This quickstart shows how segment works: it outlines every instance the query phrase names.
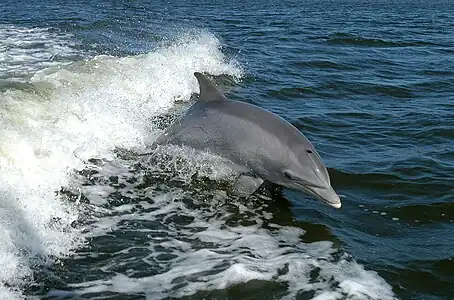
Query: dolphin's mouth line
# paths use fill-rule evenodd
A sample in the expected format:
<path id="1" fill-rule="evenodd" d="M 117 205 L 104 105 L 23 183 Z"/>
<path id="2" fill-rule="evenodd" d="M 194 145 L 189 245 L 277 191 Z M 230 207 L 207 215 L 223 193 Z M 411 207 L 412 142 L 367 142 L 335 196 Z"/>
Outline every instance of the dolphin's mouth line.
<path id="1" fill-rule="evenodd" d="M 327 204 L 336 208 L 340 208 L 341 206 L 341 202 L 339 201 L 333 202 L 328 200 L 327 198 L 323 197 L 319 194 L 311 189 L 312 186 L 307 185 L 303 185 L 299 183 L 295 182 L 297 186 L 301 188 L 302 190 L 318 199 Z M 322 187 L 322 189 L 327 189 L 326 187 Z"/>

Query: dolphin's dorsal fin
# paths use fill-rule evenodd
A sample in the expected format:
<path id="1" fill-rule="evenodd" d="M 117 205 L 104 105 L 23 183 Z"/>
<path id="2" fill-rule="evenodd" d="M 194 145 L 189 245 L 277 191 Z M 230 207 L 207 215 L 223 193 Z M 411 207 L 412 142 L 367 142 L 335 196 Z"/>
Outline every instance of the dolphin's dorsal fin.
<path id="1" fill-rule="evenodd" d="M 218 101 L 223 101 L 227 100 L 225 96 L 218 89 L 206 76 L 201 73 L 195 71 L 194 75 L 197 79 L 199 84 L 200 92 L 199 101 L 209 102 Z"/>

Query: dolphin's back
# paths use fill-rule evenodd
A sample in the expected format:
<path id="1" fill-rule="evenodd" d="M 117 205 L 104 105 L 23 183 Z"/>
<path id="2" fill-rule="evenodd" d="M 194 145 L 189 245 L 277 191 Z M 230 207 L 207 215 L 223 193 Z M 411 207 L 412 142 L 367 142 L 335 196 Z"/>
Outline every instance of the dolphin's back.
<path id="1" fill-rule="evenodd" d="M 253 105 L 242 102 L 227 100 L 226 101 L 204 102 L 197 102 L 156 141 L 157 144 L 165 144 L 184 145 L 201 150 L 207 150 L 230 160 L 238 165 L 245 166 L 259 174 L 270 170 L 273 164 L 287 161 L 291 151 L 288 146 L 309 142 L 296 128 L 275 114 Z"/>

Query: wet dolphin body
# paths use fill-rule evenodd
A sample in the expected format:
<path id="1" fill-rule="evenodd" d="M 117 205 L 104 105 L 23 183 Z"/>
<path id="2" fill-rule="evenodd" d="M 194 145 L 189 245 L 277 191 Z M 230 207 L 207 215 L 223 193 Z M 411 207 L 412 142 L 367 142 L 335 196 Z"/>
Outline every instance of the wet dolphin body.
<path id="1" fill-rule="evenodd" d="M 256 191 L 265 180 L 290 188 L 306 192 L 334 207 L 341 208 L 341 201 L 331 186 L 327 170 L 315 148 L 303 134 L 291 124 L 275 114 L 256 106 L 243 102 L 228 100 L 207 77 L 200 73 L 195 72 L 200 88 L 200 95 L 198 101 L 178 120 L 172 125 L 155 141 L 156 146 L 169 144 L 189 147 L 200 150 L 208 151 L 231 161 L 240 175 L 232 188 L 236 193 L 247 197 Z"/>

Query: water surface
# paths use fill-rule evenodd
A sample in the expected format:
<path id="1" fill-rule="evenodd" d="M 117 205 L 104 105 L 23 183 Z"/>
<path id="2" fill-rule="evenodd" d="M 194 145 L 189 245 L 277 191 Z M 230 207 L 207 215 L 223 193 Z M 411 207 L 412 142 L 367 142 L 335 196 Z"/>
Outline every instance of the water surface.
<path id="1" fill-rule="evenodd" d="M 5 1 L 0 12 L 0 253 L 0 298 L 9 299 L 397 299 L 452 299 L 454 295 L 454 104 L 454 5 L 447 1 L 278 1 L 244 1 L 183 3 L 135 1 L 79 1 L 75 4 L 57 0 L 44 3 L 37 1 Z M 137 158 L 172 121 L 195 101 L 198 89 L 194 71 L 208 73 L 231 99 L 250 102 L 275 112 L 293 123 L 314 143 L 328 167 L 335 190 L 342 195 L 343 206 L 339 211 L 296 191 L 269 186 L 247 201 L 229 198 L 225 192 L 235 176 L 220 158 L 187 150 L 168 148 L 172 155 L 158 155 L 151 158 Z"/>

